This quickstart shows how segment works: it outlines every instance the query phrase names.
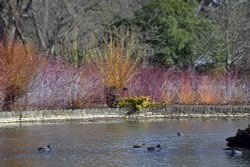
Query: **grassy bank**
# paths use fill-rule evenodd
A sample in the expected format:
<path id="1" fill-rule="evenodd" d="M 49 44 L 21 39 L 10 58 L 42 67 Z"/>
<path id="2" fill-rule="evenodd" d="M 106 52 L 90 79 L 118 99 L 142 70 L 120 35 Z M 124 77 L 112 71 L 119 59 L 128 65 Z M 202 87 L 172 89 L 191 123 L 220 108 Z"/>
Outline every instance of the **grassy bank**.
<path id="1" fill-rule="evenodd" d="M 90 121 L 109 118 L 111 119 L 118 118 L 137 118 L 141 119 L 152 118 L 167 118 L 171 119 L 186 118 L 231 118 L 246 117 L 250 116 L 250 105 L 238 105 L 234 106 L 228 105 L 221 106 L 205 105 L 172 105 L 164 108 L 158 109 L 145 109 L 135 114 L 128 116 L 126 114 L 127 110 L 118 108 L 114 109 L 108 108 L 88 109 L 76 110 L 40 110 L 18 111 L 0 112 L 0 123 L 23 122 L 47 122 L 54 121 L 52 122 L 63 121 L 70 121 L 77 120 L 86 121 Z"/>

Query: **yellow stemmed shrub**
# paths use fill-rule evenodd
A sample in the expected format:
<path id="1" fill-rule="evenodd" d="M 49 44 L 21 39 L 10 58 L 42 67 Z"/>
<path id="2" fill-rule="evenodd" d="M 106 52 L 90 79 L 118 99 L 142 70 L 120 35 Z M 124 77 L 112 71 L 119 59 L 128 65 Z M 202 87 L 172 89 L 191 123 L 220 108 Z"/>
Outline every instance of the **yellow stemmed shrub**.
<path id="1" fill-rule="evenodd" d="M 109 42 L 105 47 L 104 45 L 103 51 L 99 54 L 97 62 L 97 66 L 100 72 L 104 85 L 108 87 L 113 87 L 117 89 L 121 89 L 125 87 L 125 86 L 133 77 L 136 71 L 136 69 L 138 61 L 138 55 L 135 55 L 137 51 L 136 52 L 135 47 L 133 44 L 132 35 L 131 37 L 125 38 L 113 39 L 111 36 Z"/>
<path id="2" fill-rule="evenodd" d="M 115 107 L 120 98 L 124 96 L 124 90 L 127 90 L 126 86 L 128 83 L 134 76 L 136 72 L 136 68 L 138 64 L 139 56 L 139 51 L 134 43 L 133 35 L 129 33 L 118 36 L 120 37 L 115 37 L 110 35 L 109 41 L 97 53 L 98 56 L 92 56 L 97 58 L 95 62 L 100 73 L 101 79 L 105 89 L 104 91 L 105 95 L 106 103 L 108 107 Z"/>
<path id="3" fill-rule="evenodd" d="M 118 101 L 118 106 L 122 108 L 130 108 L 128 109 L 132 110 L 127 113 L 130 114 L 140 111 L 142 111 L 143 108 L 148 108 L 153 104 L 150 99 L 149 97 L 145 96 L 138 96 L 134 97 L 131 97 L 125 98 L 119 102 Z"/>

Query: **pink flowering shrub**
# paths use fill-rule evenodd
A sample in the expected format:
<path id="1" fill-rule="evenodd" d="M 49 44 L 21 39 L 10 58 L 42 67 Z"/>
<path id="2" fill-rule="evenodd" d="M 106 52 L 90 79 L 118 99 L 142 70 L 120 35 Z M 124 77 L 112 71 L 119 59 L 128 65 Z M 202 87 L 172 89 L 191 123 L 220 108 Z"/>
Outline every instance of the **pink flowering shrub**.
<path id="1" fill-rule="evenodd" d="M 147 96 L 155 102 L 168 105 L 175 104 L 181 104 L 190 105 L 196 104 L 213 105 L 236 104 L 247 104 L 250 100 L 249 82 L 242 80 L 232 74 L 223 74 L 219 76 L 197 74 L 190 71 L 181 71 L 166 69 L 159 67 L 138 67 L 137 73 L 133 77 L 129 83 L 124 86 L 128 89 L 123 97 Z M 104 107 L 105 103 L 104 87 L 101 76 L 94 63 L 90 62 L 74 69 L 70 64 L 65 61 L 61 60 L 59 61 L 52 61 L 44 65 L 36 76 L 29 85 L 29 91 L 26 96 L 19 98 L 16 104 L 17 107 L 23 108 L 25 104 L 27 109 L 74 109 L 81 108 Z"/>
<path id="2" fill-rule="evenodd" d="M 232 74 L 223 74 L 219 76 L 207 75 L 196 74 L 195 72 L 187 71 L 181 71 L 169 70 L 163 69 L 159 67 L 144 67 L 139 70 L 137 74 L 133 79 L 128 86 L 129 90 L 129 96 L 148 96 L 154 100 L 154 101 L 163 102 L 166 104 L 219 104 L 245 104 L 249 102 L 249 91 L 248 82 L 240 82 L 239 78 Z"/>
<path id="3" fill-rule="evenodd" d="M 103 99 L 102 95 L 103 87 L 100 81 L 99 75 L 95 69 L 93 65 L 89 64 L 84 65 L 76 69 L 71 66 L 67 62 L 57 61 L 55 62 L 51 62 L 44 66 L 37 76 L 30 85 L 30 91 L 27 98 L 28 102 L 29 108 L 38 109 L 63 109 L 68 108 L 73 109 L 80 108 L 93 107 L 98 103 L 103 103 Z M 24 101 L 24 98 L 19 100 L 19 105 L 22 105 Z"/>

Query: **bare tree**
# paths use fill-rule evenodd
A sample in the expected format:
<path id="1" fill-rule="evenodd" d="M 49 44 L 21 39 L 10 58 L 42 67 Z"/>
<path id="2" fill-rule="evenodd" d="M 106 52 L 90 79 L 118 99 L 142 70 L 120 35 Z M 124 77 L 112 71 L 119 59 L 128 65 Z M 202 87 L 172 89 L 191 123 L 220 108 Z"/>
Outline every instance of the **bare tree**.
<path id="1" fill-rule="evenodd" d="M 32 8 L 32 0 L 17 0 L 15 1 L 8 0 L 0 2 L 0 11 L 1 15 L 0 18 L 1 24 L 1 28 L 0 28 L 2 32 L 1 34 L 2 38 L 4 34 L 8 34 L 8 38 L 11 39 L 20 39 L 24 44 L 26 41 L 26 40 L 20 27 L 21 22 L 24 17 L 26 17 L 27 12 Z"/>
<path id="2" fill-rule="evenodd" d="M 215 7 L 211 6 L 206 8 L 209 14 L 209 18 L 218 26 L 217 32 L 212 32 L 217 34 L 209 37 L 217 38 L 213 41 L 216 42 L 218 46 L 220 45 L 219 49 L 213 52 L 221 52 L 222 55 L 224 55 L 224 62 L 228 71 L 238 63 L 247 57 L 249 57 L 250 45 L 249 46 L 250 40 L 249 41 L 250 31 L 250 1 L 234 0 L 220 0 L 218 2 L 219 6 Z"/>
<path id="3" fill-rule="evenodd" d="M 89 47 L 99 40 L 105 29 L 105 27 L 111 25 L 116 20 L 126 17 L 132 17 L 135 10 L 142 6 L 147 0 L 91 0 L 73 0 L 71 1 L 65 0 L 0 0 L 0 37 L 7 33 L 12 38 L 20 38 L 23 42 L 30 41 L 34 42 L 40 51 L 45 51 L 49 53 L 63 55 L 65 51 L 66 45 L 70 45 L 77 40 L 77 43 L 79 45 L 79 49 L 83 50 Z M 77 33 L 77 39 L 75 37 L 75 33 Z M 98 38 L 95 42 L 93 38 Z"/>

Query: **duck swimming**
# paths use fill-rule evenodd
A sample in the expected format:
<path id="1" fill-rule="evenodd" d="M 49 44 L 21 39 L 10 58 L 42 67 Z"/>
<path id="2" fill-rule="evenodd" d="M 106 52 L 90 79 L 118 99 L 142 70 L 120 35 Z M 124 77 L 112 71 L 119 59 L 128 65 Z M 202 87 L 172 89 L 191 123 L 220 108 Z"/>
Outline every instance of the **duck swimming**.
<path id="1" fill-rule="evenodd" d="M 161 150 L 161 146 L 162 145 L 158 144 L 155 146 L 151 146 L 147 147 L 148 152 L 149 151 L 152 151 L 157 150 L 157 151 Z"/>
<path id="2" fill-rule="evenodd" d="M 51 151 L 51 146 L 49 145 L 46 146 L 48 147 L 40 147 L 39 146 L 38 151 L 47 151 L 47 152 Z"/>
<path id="3" fill-rule="evenodd" d="M 181 132 L 177 132 L 177 136 L 182 136 L 183 134 Z"/>
<path id="4" fill-rule="evenodd" d="M 146 144 L 144 143 L 140 144 L 133 145 L 133 148 L 141 148 L 146 146 Z"/>

